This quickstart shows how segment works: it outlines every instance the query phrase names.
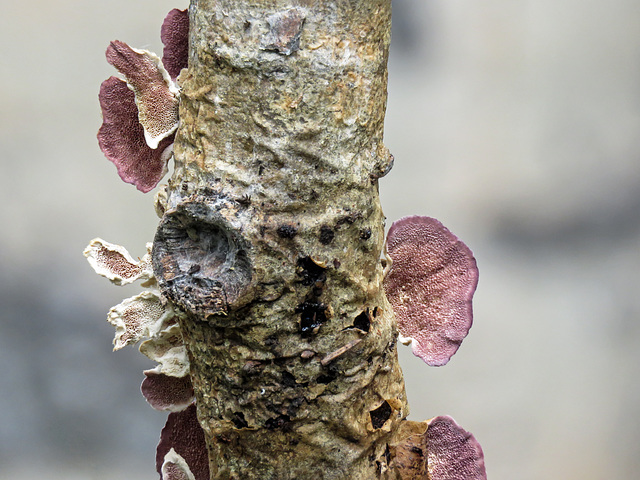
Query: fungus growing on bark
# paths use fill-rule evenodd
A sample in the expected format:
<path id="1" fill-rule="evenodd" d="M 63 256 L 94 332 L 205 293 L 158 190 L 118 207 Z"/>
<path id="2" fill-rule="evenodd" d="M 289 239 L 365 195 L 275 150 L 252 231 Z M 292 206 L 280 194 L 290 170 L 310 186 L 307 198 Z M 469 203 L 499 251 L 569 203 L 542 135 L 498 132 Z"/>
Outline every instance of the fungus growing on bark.
<path id="1" fill-rule="evenodd" d="M 144 371 L 145 378 L 141 385 L 141 392 L 147 401 L 154 409 L 164 411 L 170 411 L 174 412 L 183 410 L 189 406 L 194 400 L 194 393 L 189 375 L 180 378 L 167 375 L 159 372 L 157 367 L 156 369 Z"/>
<path id="2" fill-rule="evenodd" d="M 161 470 L 161 480 L 196 480 L 189 467 L 183 457 L 176 453 L 173 448 L 165 455 Z"/>
<path id="3" fill-rule="evenodd" d="M 179 325 L 176 323 L 161 331 L 157 337 L 145 341 L 140 344 L 139 350 L 141 353 L 159 364 L 156 371 L 173 377 L 183 377 L 188 375 L 190 366 L 188 356 Z"/>
<path id="4" fill-rule="evenodd" d="M 162 60 L 163 64 L 171 78 L 175 80 L 180 73 L 182 69 L 187 67 L 188 49 L 188 41 L 189 19 L 187 10 L 172 9 L 168 14 L 165 19 L 161 28 L 161 40 L 164 46 Z"/>
<path id="5" fill-rule="evenodd" d="M 103 123 L 98 132 L 98 143 L 106 158 L 116 166 L 119 175 L 124 182 L 135 185 L 137 189 L 145 193 L 153 189 L 167 172 L 167 163 L 172 153 L 173 137 L 164 139 L 154 150 L 145 141 L 144 130 L 138 119 L 138 109 L 134 100 L 134 94 L 127 86 L 126 82 L 115 77 L 111 77 L 102 83 L 100 90 L 99 97 L 103 118 Z"/>
<path id="6" fill-rule="evenodd" d="M 143 126 L 145 139 L 148 145 L 153 149 L 157 148 L 161 140 L 169 136 L 176 130 L 178 123 L 178 88 L 173 81 L 157 55 L 146 50 L 135 49 L 123 42 L 115 40 L 111 42 L 106 52 L 107 61 L 117 69 L 125 78 L 128 86 L 134 93 L 139 122 Z"/>
<path id="7" fill-rule="evenodd" d="M 390 269 L 384 280 L 385 291 L 396 315 L 401 342 L 412 344 L 413 353 L 432 366 L 441 366 L 446 364 L 459 347 L 472 325 L 472 297 L 477 285 L 478 273 L 476 262 L 469 248 L 437 220 L 429 217 L 411 216 L 400 219 L 391 226 L 386 241 L 386 253 L 392 260 Z"/>
<path id="8" fill-rule="evenodd" d="M 160 441 L 157 447 L 156 456 L 156 469 L 162 476 L 162 469 L 167 459 L 167 454 L 173 449 L 185 462 L 192 473 L 195 480 L 209 480 L 209 470 L 208 457 L 204 433 L 197 419 L 195 405 L 191 405 L 183 411 L 169 414 L 167 421 L 161 433 Z"/>
<path id="9" fill-rule="evenodd" d="M 143 337 L 153 338 L 169 325 L 176 322 L 174 310 L 168 303 L 163 302 L 158 292 L 152 291 L 145 291 L 135 296 L 128 298 L 110 310 L 107 318 L 109 322 L 116 327 L 116 334 L 114 340 L 114 350 L 118 350 L 127 345 L 138 343 Z"/>
<path id="10" fill-rule="evenodd" d="M 403 421 L 396 433 L 396 440 L 388 444 L 393 454 L 392 468 L 401 480 L 486 480 L 486 475 L 483 452 L 481 447 L 473 435 L 462 428 L 449 416 L 439 416 L 424 422 Z"/>
<path id="11" fill-rule="evenodd" d="M 172 154 L 172 147 L 178 122 L 178 100 L 179 90 L 174 81 L 181 70 L 187 66 L 188 34 L 188 16 L 185 11 L 173 10 L 166 17 L 161 30 L 162 40 L 165 46 L 163 57 L 167 62 L 167 69 L 156 55 L 148 51 L 133 49 L 123 42 L 113 41 L 106 51 L 107 60 L 125 76 L 126 82 L 114 77 L 109 78 L 101 85 L 99 97 L 103 115 L 103 123 L 98 132 L 99 146 L 109 161 L 114 163 L 122 180 L 135 186 L 144 193 L 154 188 L 166 173 L 166 165 Z"/>
<path id="12" fill-rule="evenodd" d="M 147 244 L 147 252 L 140 260 L 136 261 L 124 247 L 107 242 L 99 238 L 94 238 L 83 252 L 89 263 L 98 274 L 105 277 L 118 286 L 132 283 L 137 280 L 149 280 L 153 277 L 153 273 L 150 256 L 151 244 Z"/>
<path id="13" fill-rule="evenodd" d="M 426 464 L 430 480 L 486 480 L 486 473 L 482 448 L 473 435 L 462 428 L 450 416 L 438 416 L 428 421 L 428 427 L 425 435 L 427 456 Z"/>

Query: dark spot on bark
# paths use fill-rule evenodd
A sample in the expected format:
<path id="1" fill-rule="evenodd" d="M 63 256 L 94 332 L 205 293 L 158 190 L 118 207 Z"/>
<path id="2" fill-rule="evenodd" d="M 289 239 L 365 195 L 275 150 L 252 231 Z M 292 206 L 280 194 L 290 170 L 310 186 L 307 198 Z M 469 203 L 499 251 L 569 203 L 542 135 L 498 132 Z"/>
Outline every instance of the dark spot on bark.
<path id="1" fill-rule="evenodd" d="M 259 232 L 261 237 L 264 237 L 265 233 L 267 229 L 268 228 L 264 225 L 260 225 L 259 228 Z"/>
<path id="2" fill-rule="evenodd" d="M 303 337 L 308 337 L 316 333 L 321 325 L 327 320 L 325 312 L 327 307 L 321 303 L 305 301 L 297 306 L 295 312 L 300 314 L 300 330 Z"/>
<path id="3" fill-rule="evenodd" d="M 290 418 L 295 416 L 298 411 L 300 407 L 304 402 L 304 398 L 302 397 L 297 397 L 292 400 L 290 404 L 287 408 L 287 414 Z"/>
<path id="4" fill-rule="evenodd" d="M 413 453 L 423 457 L 424 453 L 422 449 L 416 446 L 412 446 L 410 449 L 412 453 Z"/>
<path id="5" fill-rule="evenodd" d="M 309 257 L 305 257 L 298 260 L 298 266 L 301 270 L 297 273 L 301 278 L 302 285 L 309 286 L 315 285 L 316 286 L 321 286 L 326 279 L 326 269 L 318 265 Z"/>
<path id="6" fill-rule="evenodd" d="M 384 401 L 379 407 L 371 411 L 370 410 L 370 415 L 373 428 L 377 429 L 381 428 L 384 424 L 390 417 L 392 413 L 392 409 L 388 402 Z"/>
<path id="7" fill-rule="evenodd" d="M 370 228 L 366 228 L 360 231 L 360 239 L 365 240 L 367 240 L 371 238 L 372 234 L 372 232 Z"/>
<path id="8" fill-rule="evenodd" d="M 248 423 L 246 421 L 243 413 L 241 412 L 235 412 L 233 417 L 231 420 L 237 429 L 246 428 L 248 427 Z"/>
<path id="9" fill-rule="evenodd" d="M 343 215 L 337 220 L 336 225 L 336 226 L 340 226 L 344 224 L 346 224 L 350 225 L 354 223 L 359 219 L 363 217 L 361 213 L 352 212 L 351 213 L 349 208 L 344 208 L 345 212 L 349 212 L 347 214 Z"/>
<path id="10" fill-rule="evenodd" d="M 375 306 L 372 312 L 373 317 L 376 318 L 378 314 L 379 310 L 379 307 Z"/>
<path id="11" fill-rule="evenodd" d="M 295 387 L 297 384 L 295 377 L 290 373 L 286 371 L 282 372 L 282 377 L 281 384 L 285 387 Z"/>
<path id="12" fill-rule="evenodd" d="M 317 383 L 321 384 L 325 384 L 325 385 L 330 383 L 337 378 L 335 374 L 323 374 L 319 376 L 318 376 L 316 380 Z"/>
<path id="13" fill-rule="evenodd" d="M 332 228 L 326 225 L 323 225 L 320 230 L 320 234 L 319 238 L 320 242 L 324 245 L 326 245 L 330 244 L 333 240 L 335 236 L 335 232 L 332 229 Z"/>
<path id="14" fill-rule="evenodd" d="M 236 199 L 237 203 L 246 208 L 247 207 L 251 205 L 251 196 L 247 194 L 246 194 Z"/>
<path id="15" fill-rule="evenodd" d="M 335 364 L 331 364 L 324 368 L 326 372 L 317 377 L 316 382 L 319 384 L 325 384 L 325 385 L 330 383 L 338 377 L 339 372 L 338 368 Z"/>
<path id="16" fill-rule="evenodd" d="M 336 258 L 337 259 L 333 259 L 333 265 L 335 269 L 337 269 L 341 266 L 341 262 Z"/>
<path id="17" fill-rule="evenodd" d="M 390 449 L 388 443 L 385 448 L 385 452 L 384 454 L 385 460 L 387 465 L 389 465 L 391 458 L 391 454 Z"/>
<path id="18" fill-rule="evenodd" d="M 277 234 L 282 238 L 289 239 L 294 238 L 297 233 L 297 228 L 294 226 L 290 224 L 282 224 L 284 225 L 280 225 L 277 229 Z"/>
<path id="19" fill-rule="evenodd" d="M 364 332 L 369 332 L 370 328 L 371 318 L 367 309 L 358 315 L 354 320 L 353 327 L 360 330 Z"/>
<path id="20" fill-rule="evenodd" d="M 271 335 L 266 338 L 264 342 L 267 347 L 272 347 L 277 345 L 278 343 L 277 337 L 273 335 Z"/>
<path id="21" fill-rule="evenodd" d="M 268 419 L 265 423 L 265 427 L 270 430 L 276 430 L 274 429 L 284 428 L 290 421 L 290 417 L 287 415 L 280 415 L 279 417 L 273 418 Z"/>

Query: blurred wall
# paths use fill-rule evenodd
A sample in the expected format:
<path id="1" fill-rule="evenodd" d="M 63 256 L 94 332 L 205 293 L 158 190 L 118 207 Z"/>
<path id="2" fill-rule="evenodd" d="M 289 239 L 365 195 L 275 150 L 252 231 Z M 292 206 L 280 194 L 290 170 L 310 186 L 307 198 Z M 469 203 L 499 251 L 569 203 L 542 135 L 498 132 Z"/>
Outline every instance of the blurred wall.
<path id="1" fill-rule="evenodd" d="M 476 435 L 484 447 L 489 477 L 493 480 L 533 479 L 628 480 L 640 467 L 637 445 L 640 440 L 640 322 L 640 279 L 640 5 L 636 0 L 511 2 L 506 0 L 395 0 L 386 141 L 396 159 L 394 170 L 379 183 L 388 223 L 409 213 L 436 216 L 474 250 L 481 272 L 475 303 L 475 326 L 447 367 L 429 369 L 406 348 L 400 350 L 414 420 L 448 413 Z M 143 195 L 122 181 L 97 148 L 95 134 L 101 122 L 97 98 L 99 83 L 115 72 L 104 60 L 104 48 L 112 38 L 160 53 L 159 27 L 167 11 L 188 2 L 107 0 L 103 1 L 4 2 L 0 22 L 0 199 L 0 366 L 0 478 L 27 479 L 40 477 L 74 479 L 154 479 L 154 447 L 166 416 L 149 408 L 138 392 L 142 369 L 152 365 L 133 348 L 111 353 L 113 329 L 105 320 L 108 309 L 140 288 L 116 288 L 93 273 L 82 256 L 83 247 L 96 235 L 125 246 L 136 256 L 141 256 L 157 225 L 151 194 Z"/>

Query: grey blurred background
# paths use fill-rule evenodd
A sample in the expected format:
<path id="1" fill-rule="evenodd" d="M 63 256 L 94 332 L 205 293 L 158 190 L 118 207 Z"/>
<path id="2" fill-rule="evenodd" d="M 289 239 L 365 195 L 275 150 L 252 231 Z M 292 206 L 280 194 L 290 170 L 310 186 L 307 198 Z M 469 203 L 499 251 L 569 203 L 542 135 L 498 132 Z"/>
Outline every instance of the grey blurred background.
<path id="1" fill-rule="evenodd" d="M 482 442 L 490 480 L 629 480 L 640 470 L 640 294 L 640 160 L 640 3 L 636 0 L 544 0 L 515 2 L 508 0 L 395 0 L 386 141 L 396 158 L 395 169 L 379 184 L 388 223 L 407 214 L 435 215 L 474 250 L 481 272 L 475 303 L 475 326 L 447 367 L 429 368 L 403 347 L 400 351 L 413 418 L 419 420 L 450 413 Z M 99 152 L 94 135 L 101 122 L 96 93 L 102 80 L 115 73 L 104 59 L 104 49 L 112 38 L 160 53 L 159 26 L 171 7 L 186 8 L 187 1 L 76 0 L 3 2 L 0 23 L 0 226 L 0 479 L 155 479 L 154 448 L 166 416 L 149 408 L 137 390 L 144 370 L 152 365 L 133 348 L 111 353 L 113 329 L 105 320 L 108 309 L 140 288 L 118 288 L 93 273 L 81 254 L 89 239 L 98 236 L 127 247 L 134 256 L 141 256 L 157 225 L 150 194 L 144 195 L 119 180 L 114 167 Z"/>

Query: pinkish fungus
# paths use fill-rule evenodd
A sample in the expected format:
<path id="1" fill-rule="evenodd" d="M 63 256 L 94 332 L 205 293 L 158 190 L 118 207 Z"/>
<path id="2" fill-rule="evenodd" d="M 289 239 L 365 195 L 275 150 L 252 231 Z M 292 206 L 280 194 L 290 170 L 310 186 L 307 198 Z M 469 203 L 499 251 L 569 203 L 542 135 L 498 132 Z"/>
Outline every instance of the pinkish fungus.
<path id="1" fill-rule="evenodd" d="M 161 480 L 196 480 L 185 460 L 172 448 L 165 456 L 161 469 Z"/>
<path id="2" fill-rule="evenodd" d="M 138 119 L 138 109 L 135 103 L 134 94 L 127 86 L 125 82 L 115 77 L 111 77 L 102 83 L 100 90 L 99 97 L 103 115 L 103 123 L 98 132 L 98 140 L 100 148 L 108 159 L 115 164 L 119 175 L 124 182 L 135 185 L 137 189 L 145 193 L 153 189 L 159 182 L 167 171 L 166 164 L 172 152 L 173 137 L 163 139 L 155 150 L 150 148 L 145 141 L 144 130 Z"/>
<path id="3" fill-rule="evenodd" d="M 425 435 L 426 441 L 428 478 L 432 480 L 487 480 L 482 448 L 473 435 L 462 428 L 450 416 L 438 416 L 428 421 L 428 427 Z"/>
<path id="4" fill-rule="evenodd" d="M 158 57 L 150 51 L 134 49 L 122 41 L 112 41 L 106 51 L 107 61 L 115 67 L 125 78 L 128 86 L 133 92 L 138 111 L 138 118 L 144 129 L 144 135 L 147 143 L 152 149 L 156 149 L 161 140 L 172 134 L 176 130 L 178 123 L 178 89 Z"/>
<path id="5" fill-rule="evenodd" d="M 183 410 L 189 406 L 194 400 L 194 393 L 190 378 L 188 375 L 181 378 L 169 376 L 154 370 L 144 371 L 145 377 L 141 385 L 141 392 L 147 401 L 154 409 L 164 411 L 170 411 L 174 412 Z"/>
<path id="6" fill-rule="evenodd" d="M 187 11 L 173 10 L 166 17 L 161 30 L 161 36 L 164 46 L 163 59 L 167 62 L 167 66 L 152 52 L 132 48 L 124 42 L 117 41 L 111 42 L 106 53 L 107 60 L 125 77 L 126 82 L 112 76 L 102 84 L 99 97 L 103 115 L 103 123 L 98 133 L 99 144 L 106 157 L 116 165 L 120 177 L 127 183 L 132 184 L 145 193 L 153 189 L 166 173 L 166 164 L 172 153 L 172 147 L 178 122 L 179 88 L 174 82 L 181 70 L 187 66 L 189 21 Z"/>
<path id="7" fill-rule="evenodd" d="M 162 469 L 166 457 L 172 448 L 185 462 L 196 480 L 209 480 L 209 474 L 208 455 L 205 441 L 204 432 L 197 419 L 195 404 L 182 411 L 169 414 L 166 424 L 162 431 L 156 454 L 156 469 L 162 476 Z"/>
<path id="8" fill-rule="evenodd" d="M 171 78 L 175 80 L 183 69 L 187 67 L 188 51 L 188 41 L 189 19 L 187 10 L 172 9 L 167 15 L 161 28 L 161 40 L 164 46 L 162 61 Z"/>
<path id="9" fill-rule="evenodd" d="M 386 241 L 386 253 L 393 263 L 384 281 L 385 291 L 396 315 L 401 342 L 412 344 L 413 353 L 432 366 L 441 366 L 446 364 L 459 347 L 472 325 L 472 297 L 477 285 L 478 273 L 476 262 L 469 248 L 437 220 L 429 217 L 411 216 L 400 219 L 391 226 Z"/>

